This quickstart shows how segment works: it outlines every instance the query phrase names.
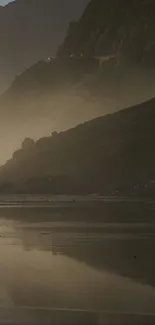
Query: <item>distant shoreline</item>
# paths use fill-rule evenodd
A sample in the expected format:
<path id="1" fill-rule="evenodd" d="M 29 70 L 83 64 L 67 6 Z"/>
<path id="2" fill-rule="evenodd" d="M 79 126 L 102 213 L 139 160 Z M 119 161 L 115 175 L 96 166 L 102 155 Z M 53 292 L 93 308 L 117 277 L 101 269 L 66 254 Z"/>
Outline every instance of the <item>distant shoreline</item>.
<path id="1" fill-rule="evenodd" d="M 90 204 L 115 203 L 151 203 L 155 202 L 155 199 L 151 197 L 152 198 L 146 197 L 115 197 L 111 196 L 89 195 L 56 195 L 44 194 L 40 195 L 22 194 L 1 194 L 0 197 L 0 207 L 4 206 L 24 206 L 22 205 L 30 206 L 34 205 L 43 206 L 54 206 L 61 205 L 74 206 L 80 205 Z"/>

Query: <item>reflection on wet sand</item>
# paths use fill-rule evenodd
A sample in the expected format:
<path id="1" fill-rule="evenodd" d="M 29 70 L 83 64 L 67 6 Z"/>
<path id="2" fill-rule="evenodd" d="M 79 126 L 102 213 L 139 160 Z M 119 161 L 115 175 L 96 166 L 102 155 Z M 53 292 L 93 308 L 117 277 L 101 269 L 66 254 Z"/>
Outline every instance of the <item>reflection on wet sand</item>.
<path id="1" fill-rule="evenodd" d="M 102 322 L 102 312 L 113 317 L 111 313 L 122 314 L 124 319 L 126 313 L 132 315 L 149 315 L 151 319 L 155 319 L 155 264 L 154 257 L 155 241 L 154 236 L 155 224 L 151 221 L 144 223 L 119 223 L 113 222 L 105 223 L 95 217 L 95 222 L 83 222 L 79 219 L 73 222 L 55 219 L 51 222 L 42 209 L 42 218 L 37 223 L 35 218 L 30 218 L 31 210 L 28 218 L 17 216 L 14 209 L 15 217 L 3 213 L 0 219 L 0 305 L 12 311 L 19 307 L 22 314 L 34 314 L 35 321 L 39 311 L 47 314 L 41 319 L 50 318 L 50 313 L 57 310 L 56 319 L 63 313 L 68 312 L 71 316 L 71 311 L 80 315 L 86 314 L 84 319 L 91 323 L 89 319 L 96 319 L 96 323 Z"/>
<path id="2" fill-rule="evenodd" d="M 52 251 L 53 255 L 57 255 L 58 254 L 67 256 L 100 270 L 104 270 L 112 272 L 125 277 L 129 277 L 141 283 L 151 285 L 155 287 L 155 261 L 154 257 L 155 247 L 155 239 L 153 231 L 155 230 L 155 224 L 148 224 L 143 226 L 140 224 L 136 227 L 128 228 L 116 227 L 115 225 L 111 224 L 109 228 L 100 224 L 95 228 L 94 224 L 90 229 L 90 223 L 88 228 L 80 227 L 77 223 L 73 228 L 72 226 L 61 228 L 53 226 L 50 229 L 50 223 L 47 228 L 43 222 L 41 227 L 36 225 L 32 229 L 30 225 L 21 230 L 20 237 L 25 248 L 30 250 L 36 248 L 39 250 Z"/>

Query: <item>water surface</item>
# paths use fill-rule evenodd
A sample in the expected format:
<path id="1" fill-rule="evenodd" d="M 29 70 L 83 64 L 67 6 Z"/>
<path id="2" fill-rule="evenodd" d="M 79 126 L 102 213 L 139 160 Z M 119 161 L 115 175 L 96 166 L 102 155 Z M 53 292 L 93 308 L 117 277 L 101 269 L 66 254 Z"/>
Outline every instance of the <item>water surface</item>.
<path id="1" fill-rule="evenodd" d="M 13 321 L 33 324 L 65 324 L 72 323 L 82 324 L 89 323 L 101 324 L 108 320 L 113 323 L 141 323 L 155 323 L 155 225 L 154 210 L 152 205 L 145 205 L 123 203 L 111 204 L 78 206 L 69 205 L 65 207 L 19 207 L 1 207 L 0 212 L 0 323 L 4 322 L 9 323 Z"/>

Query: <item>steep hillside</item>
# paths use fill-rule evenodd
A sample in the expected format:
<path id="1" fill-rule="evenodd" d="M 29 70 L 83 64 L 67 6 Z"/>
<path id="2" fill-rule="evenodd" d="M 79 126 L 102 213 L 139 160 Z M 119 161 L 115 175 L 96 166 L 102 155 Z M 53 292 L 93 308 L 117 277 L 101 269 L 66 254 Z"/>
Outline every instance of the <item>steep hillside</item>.
<path id="1" fill-rule="evenodd" d="M 90 78 L 98 71 L 98 63 L 95 59 L 87 60 L 58 60 L 54 59 L 49 62 L 42 61 L 33 66 L 15 79 L 11 87 L 0 97 L 0 135 L 0 146 L 4 148 L 0 155 L 0 164 L 4 163 L 12 154 L 15 148 L 19 147 L 22 140 L 28 134 L 36 139 L 42 136 L 48 135 L 55 130 L 64 130 L 83 121 L 91 119 L 95 116 L 102 115 L 103 110 L 103 106 L 99 98 L 92 98 L 88 87 L 84 86 Z"/>
<path id="2" fill-rule="evenodd" d="M 114 66 L 110 62 L 101 67 L 98 60 L 94 58 L 69 58 L 65 59 L 54 59 L 48 62 L 42 61 L 33 66 L 17 77 L 10 88 L 0 98 L 0 146 L 4 148 L 0 155 L 0 164 L 4 163 L 12 154 L 16 147 L 17 149 L 21 142 L 27 135 L 36 139 L 42 136 L 46 136 L 55 130 L 60 131 L 65 130 L 80 123 L 115 111 L 119 109 L 139 103 L 153 97 L 155 93 L 154 85 L 155 75 L 155 71 L 143 71 L 129 67 L 125 69 L 120 67 Z"/>
<path id="3" fill-rule="evenodd" d="M 155 61 L 154 57 L 155 51 L 155 4 L 154 0 L 130 0 L 126 1 L 122 0 L 91 0 L 88 5 L 84 13 L 79 21 L 71 23 L 65 41 L 60 48 L 57 55 L 65 57 L 71 54 L 75 56 L 83 55 L 88 57 L 93 56 L 109 56 L 114 55 L 116 58 L 117 64 L 134 64 L 155 67 Z"/>
<path id="4" fill-rule="evenodd" d="M 66 21 L 61 20 L 61 27 L 67 26 L 72 11 L 72 18 L 78 18 L 87 1 L 82 0 L 78 1 L 68 0 L 63 1 L 63 6 L 60 6 L 61 0 L 16 0 L 16 2 L 0 9 L 0 13 L 9 12 L 7 29 L 11 30 L 7 33 L 7 39 L 11 38 L 6 48 L 2 43 L 6 40 L 4 34 L 1 41 L 2 46 L 0 56 L 4 57 L 1 62 L 7 62 L 7 72 L 12 66 L 18 73 L 21 69 L 16 69 L 17 65 L 23 68 L 32 62 L 40 61 L 17 76 L 11 86 L 0 99 L 0 146 L 4 148 L 0 155 L 0 164 L 4 163 L 27 135 L 35 139 L 48 135 L 55 130 L 60 131 L 65 130 L 80 123 L 108 113 L 143 102 L 155 97 L 154 41 L 155 37 L 155 5 L 154 0 L 133 0 L 129 1 L 115 0 L 91 0 L 80 20 L 72 21 L 68 29 L 67 37 L 58 51 L 57 59 L 45 60 L 43 58 L 53 54 L 53 46 L 58 38 L 54 36 L 57 30 L 58 19 L 52 20 L 52 16 L 57 17 L 63 12 Z M 2 26 L 3 18 L 0 22 L 0 36 L 2 30 L 6 31 L 6 26 Z M 29 18 L 29 28 L 22 34 L 27 22 Z M 0 73 L 3 77 L 3 68 Z M 15 46 L 18 41 L 19 47 Z M 66 29 L 62 28 L 64 34 Z M 46 45 L 44 49 L 41 44 Z M 21 34 L 23 37 L 21 42 Z"/>
<path id="5" fill-rule="evenodd" d="M 66 1 L 58 0 L 16 0 L 4 7 L 0 7 L 0 44 L 1 48 L 0 55 L 0 93 L 2 92 L 3 88 L 8 86 L 9 82 L 17 75 L 33 64 L 44 57 L 55 56 L 58 47 L 62 42 L 66 34 L 69 22 L 73 19 L 77 20 L 80 16 L 89 0 L 64 0 Z"/>
<path id="6" fill-rule="evenodd" d="M 50 137 L 42 138 L 35 142 L 30 139 L 26 139 L 22 144 L 22 148 L 14 153 L 13 158 L 6 163 L 0 170 L 1 192 L 18 191 L 33 193 L 37 192 L 54 193 L 94 193 L 110 194 L 117 191 L 120 193 L 129 193 L 140 186 L 144 187 L 155 179 L 155 155 L 153 145 L 155 138 L 155 128 L 154 124 L 155 112 L 155 99 L 143 104 L 103 117 L 87 122 L 65 132 L 58 133 L 54 132 Z"/>

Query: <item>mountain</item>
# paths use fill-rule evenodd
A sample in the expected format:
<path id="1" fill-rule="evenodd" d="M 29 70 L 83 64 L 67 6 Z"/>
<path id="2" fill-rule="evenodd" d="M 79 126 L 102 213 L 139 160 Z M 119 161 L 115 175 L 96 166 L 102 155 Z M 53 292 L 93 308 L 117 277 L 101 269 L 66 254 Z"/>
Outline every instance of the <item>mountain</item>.
<path id="1" fill-rule="evenodd" d="M 154 124 L 155 112 L 155 98 L 145 103 L 123 110 L 119 112 L 95 119 L 84 123 L 67 131 L 59 133 L 55 132 L 49 137 L 42 138 L 37 141 L 30 139 L 25 139 L 20 150 L 16 151 L 13 156 L 0 170 L 0 176 L 1 192 L 52 193 L 99 193 L 108 195 L 114 193 L 128 194 L 132 192 L 149 190 L 153 186 L 155 177 L 155 155 L 153 145 L 155 138 L 155 128 Z"/>
<path id="2" fill-rule="evenodd" d="M 48 135 L 55 130 L 62 131 L 88 120 L 143 102 L 155 97 L 154 41 L 155 37 L 154 29 L 154 0 L 133 0 L 129 1 L 113 0 L 90 0 L 80 20 L 78 18 L 88 1 L 66 0 L 61 7 L 62 0 L 15 0 L 17 1 L 1 9 L 0 12 L 10 12 L 11 16 L 7 16 L 8 23 L 5 29 L 1 27 L 0 31 L 10 28 L 7 40 L 11 36 L 11 41 L 6 44 L 5 37 L 1 37 L 5 43 L 0 54 L 3 58 L 0 63 L 7 62 L 7 72 L 12 69 L 12 75 L 17 74 L 15 79 L 8 90 L 0 98 L 0 146 L 5 148 L 1 151 L 0 164 L 4 163 L 27 135 L 35 139 Z M 47 59 L 56 49 L 59 37 L 53 35 L 60 29 L 59 24 L 66 26 L 70 20 L 68 15 L 72 16 L 72 21 L 69 26 L 66 38 L 57 51 L 57 58 Z M 49 23 L 49 17 L 61 17 L 60 9 L 63 13 L 63 18 L 59 23 L 57 19 L 51 19 Z M 32 62 L 36 62 L 21 73 L 16 74 Z M 24 29 L 27 24 L 27 17 L 30 18 L 30 28 Z M 18 19 L 12 21 L 12 11 Z M 49 24 L 53 24 L 58 27 L 52 28 Z M 66 28 L 62 28 L 64 36 Z M 15 21 L 19 22 L 16 29 Z M 70 12 L 68 8 L 72 8 L 72 14 Z M 13 47 L 17 42 L 18 46 Z"/>
<path id="3" fill-rule="evenodd" d="M 154 0 L 130 0 L 126 1 L 120 0 L 91 0 L 88 5 L 79 21 L 71 22 L 68 33 L 64 42 L 58 51 L 58 56 L 63 57 L 70 55 L 77 56 L 81 55 L 89 57 L 96 56 L 106 56 L 108 57 L 113 56 L 116 58 L 117 64 L 134 64 L 144 66 L 155 67 L 155 4 Z"/>
<path id="4" fill-rule="evenodd" d="M 98 97 L 93 99 L 87 86 L 88 81 L 98 70 L 98 63 L 95 59 L 85 60 L 77 60 L 67 59 L 63 60 L 52 59 L 50 62 L 42 61 L 36 64 L 17 77 L 10 87 L 0 98 L 0 146 L 4 148 L 0 156 L 0 164 L 4 163 L 12 154 L 15 148 L 18 148 L 22 139 L 28 135 L 36 139 L 41 136 L 46 136 L 57 130 L 64 130 L 85 120 L 91 119 L 95 116 L 102 115 L 103 107 Z"/>
<path id="5" fill-rule="evenodd" d="M 4 148 L 0 155 L 0 164 L 4 163 L 12 154 L 15 149 L 19 147 L 22 140 L 28 135 L 36 140 L 42 136 L 47 136 L 54 131 L 62 131 L 88 120 L 104 115 L 147 100 L 155 95 L 154 83 L 155 75 L 155 71 L 151 70 L 143 71 L 139 69 L 128 67 L 124 68 L 116 66 L 113 66 L 113 62 L 106 63 L 101 67 L 97 58 L 59 58 L 57 59 L 52 59 L 48 61 L 42 60 L 23 72 L 21 75 L 17 76 L 11 86 L 0 98 L 0 146 Z"/>
<path id="6" fill-rule="evenodd" d="M 62 42 L 66 34 L 69 22 L 73 19 L 78 19 L 89 0 L 64 0 L 66 1 L 58 0 L 17 0 L 3 7 L 0 7 L 0 45 L 1 49 L 0 54 L 0 69 L 1 73 L 0 80 L 0 93 L 6 86 L 7 88 L 9 82 L 17 75 L 39 60 L 51 56 L 55 56 L 58 47 Z"/>

